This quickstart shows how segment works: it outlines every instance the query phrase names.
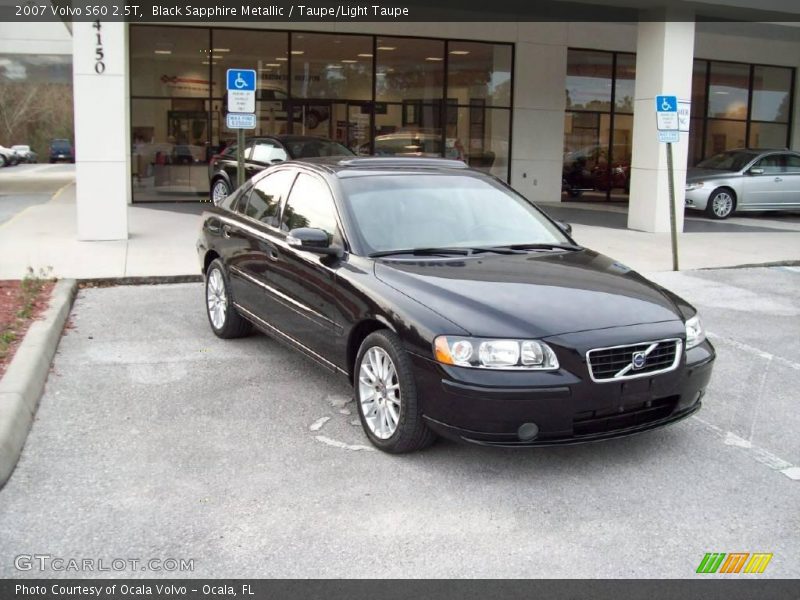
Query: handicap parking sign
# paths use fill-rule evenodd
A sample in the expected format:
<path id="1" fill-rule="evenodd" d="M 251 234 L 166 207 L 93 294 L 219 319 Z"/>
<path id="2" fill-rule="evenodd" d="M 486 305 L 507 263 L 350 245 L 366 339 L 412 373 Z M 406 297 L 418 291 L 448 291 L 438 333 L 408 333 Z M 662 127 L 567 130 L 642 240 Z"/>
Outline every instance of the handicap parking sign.
<path id="1" fill-rule="evenodd" d="M 227 69 L 227 90 L 232 91 L 247 91 L 256 92 L 256 74 L 255 70 L 239 69 Z"/>
<path id="2" fill-rule="evenodd" d="M 660 95 L 656 97 L 656 106 L 657 128 L 660 131 L 670 131 L 679 129 L 678 114 L 678 104 L 676 96 Z"/>

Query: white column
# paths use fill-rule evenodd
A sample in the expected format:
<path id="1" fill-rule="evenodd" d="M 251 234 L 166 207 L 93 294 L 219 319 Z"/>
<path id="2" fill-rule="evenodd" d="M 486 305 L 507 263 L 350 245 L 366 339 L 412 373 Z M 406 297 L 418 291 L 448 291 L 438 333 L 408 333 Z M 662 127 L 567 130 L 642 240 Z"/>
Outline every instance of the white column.
<path id="1" fill-rule="evenodd" d="M 125 23 L 100 22 L 99 30 L 92 22 L 73 22 L 73 78 L 76 167 L 77 239 L 87 241 L 128 239 L 127 207 L 130 195 L 130 132 L 128 78 L 128 28 Z M 100 58 L 99 48 L 102 52 L 102 67 L 97 65 Z"/>
<path id="2" fill-rule="evenodd" d="M 685 22 L 655 21 L 638 23 L 633 141 L 630 195 L 628 218 L 628 228 L 650 232 L 669 232 L 670 227 L 666 145 L 658 142 L 655 109 L 655 97 L 662 94 L 675 95 L 680 99 L 690 100 L 691 94 L 695 25 L 693 21 Z M 684 194 L 688 149 L 688 133 L 680 133 L 680 142 L 673 145 L 674 180 L 678 231 L 683 231 Z"/>
<path id="3" fill-rule="evenodd" d="M 532 201 L 557 202 L 561 200 L 561 178 L 563 157 L 565 97 L 567 57 L 567 23 L 520 23 L 519 41 L 516 45 L 515 58 L 511 184 Z"/>

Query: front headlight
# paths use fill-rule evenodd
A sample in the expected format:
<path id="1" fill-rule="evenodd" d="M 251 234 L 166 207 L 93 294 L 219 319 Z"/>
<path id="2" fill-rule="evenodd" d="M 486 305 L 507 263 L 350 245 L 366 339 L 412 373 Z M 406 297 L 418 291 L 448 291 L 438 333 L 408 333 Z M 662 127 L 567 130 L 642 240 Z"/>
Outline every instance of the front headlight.
<path id="1" fill-rule="evenodd" d="M 438 362 L 451 365 L 476 368 L 509 369 L 558 370 L 559 364 L 556 355 L 546 343 L 534 340 L 489 339 L 481 338 L 469 338 L 458 336 L 439 336 L 434 341 L 434 355 Z"/>
<path id="2" fill-rule="evenodd" d="M 695 316 L 687 320 L 685 324 L 686 332 L 686 350 L 690 349 L 698 345 L 704 341 L 706 337 L 699 315 L 695 315 Z"/>
<path id="3" fill-rule="evenodd" d="M 704 186 L 704 182 L 690 182 L 692 183 L 687 182 L 685 186 L 685 191 L 691 191 L 699 189 L 703 187 Z"/>

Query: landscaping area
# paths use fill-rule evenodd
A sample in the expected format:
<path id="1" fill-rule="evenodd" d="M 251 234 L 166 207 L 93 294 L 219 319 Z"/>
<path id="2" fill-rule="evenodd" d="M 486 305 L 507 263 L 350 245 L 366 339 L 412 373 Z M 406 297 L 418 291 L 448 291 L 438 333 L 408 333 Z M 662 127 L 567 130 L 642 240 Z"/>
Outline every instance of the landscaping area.
<path id="1" fill-rule="evenodd" d="M 48 277 L 48 272 L 43 271 L 36 273 L 30 268 L 28 274 L 23 280 L 10 280 L 0 281 L 0 378 L 4 374 L 31 323 L 48 307 L 50 295 L 56 280 Z"/>

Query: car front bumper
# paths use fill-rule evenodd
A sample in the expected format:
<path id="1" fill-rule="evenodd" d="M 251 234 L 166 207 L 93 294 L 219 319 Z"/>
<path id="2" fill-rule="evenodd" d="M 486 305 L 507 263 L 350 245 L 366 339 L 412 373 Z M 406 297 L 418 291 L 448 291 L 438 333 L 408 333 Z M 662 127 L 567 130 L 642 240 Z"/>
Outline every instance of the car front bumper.
<path id="1" fill-rule="evenodd" d="M 705 210 L 712 190 L 704 187 L 685 192 L 685 207 L 690 209 Z"/>
<path id="2" fill-rule="evenodd" d="M 553 372 L 487 370 L 447 366 L 422 356 L 412 355 L 419 397 L 427 425 L 442 436 L 461 441 L 497 446 L 539 446 L 583 443 L 634 434 L 667 425 L 689 416 L 698 410 L 710 378 L 715 356 L 714 348 L 707 341 L 688 351 L 684 351 L 677 368 L 669 372 L 631 379 L 598 383 L 591 381 L 585 361 L 581 370 L 581 353 L 575 352 L 572 360 L 561 360 L 562 368 Z M 539 433 L 532 438 L 520 432 L 531 433 L 531 423 Z"/>

